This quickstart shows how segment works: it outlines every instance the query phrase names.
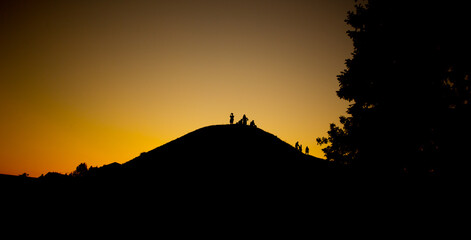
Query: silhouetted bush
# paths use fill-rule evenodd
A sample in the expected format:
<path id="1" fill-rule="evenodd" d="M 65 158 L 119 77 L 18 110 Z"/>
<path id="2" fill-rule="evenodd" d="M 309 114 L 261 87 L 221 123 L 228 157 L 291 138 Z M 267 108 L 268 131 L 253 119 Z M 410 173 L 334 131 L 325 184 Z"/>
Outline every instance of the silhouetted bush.
<path id="1" fill-rule="evenodd" d="M 76 168 L 76 170 L 71 173 L 71 176 L 76 177 L 82 177 L 86 175 L 88 171 L 88 168 L 86 163 L 83 163 L 79 164 Z"/>

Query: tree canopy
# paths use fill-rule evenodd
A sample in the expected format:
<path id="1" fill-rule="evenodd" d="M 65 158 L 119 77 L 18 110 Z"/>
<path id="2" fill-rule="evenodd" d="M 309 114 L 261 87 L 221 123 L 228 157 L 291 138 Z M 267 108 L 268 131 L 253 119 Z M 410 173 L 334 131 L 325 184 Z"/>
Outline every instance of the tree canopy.
<path id="1" fill-rule="evenodd" d="M 340 116 L 340 127 L 332 123 L 327 137 L 317 138 L 318 143 L 326 146 L 323 150 L 328 159 L 344 163 L 366 173 L 389 174 L 437 175 L 453 174 L 466 168 L 469 154 L 466 148 L 470 146 L 471 114 L 470 104 L 471 98 L 471 52 L 467 37 L 470 27 L 465 10 L 464 2 L 444 1 L 429 1 L 424 4 L 409 1 L 371 0 L 363 4 L 357 4 L 355 12 L 349 12 L 345 22 L 353 28 L 346 33 L 352 39 L 354 48 L 351 58 L 346 60 L 346 69 L 338 75 L 339 87 L 337 94 L 340 98 L 351 102 L 347 112 L 350 116 Z"/>

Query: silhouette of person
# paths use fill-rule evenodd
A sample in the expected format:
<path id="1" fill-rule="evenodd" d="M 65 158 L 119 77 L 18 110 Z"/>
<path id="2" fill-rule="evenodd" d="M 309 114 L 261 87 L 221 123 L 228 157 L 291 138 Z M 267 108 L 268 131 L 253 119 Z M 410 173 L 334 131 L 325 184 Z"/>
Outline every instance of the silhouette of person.
<path id="1" fill-rule="evenodd" d="M 244 114 L 242 119 L 242 123 L 243 125 L 247 125 L 248 118 L 247 118 L 245 114 Z"/>
<path id="2" fill-rule="evenodd" d="M 299 149 L 302 153 L 302 144 L 299 145 Z"/>
<path id="3" fill-rule="evenodd" d="M 254 124 L 254 120 L 253 119 L 250 123 L 251 128 L 252 127 L 256 127 L 255 122 Z"/>
<path id="4" fill-rule="evenodd" d="M 309 150 L 308 146 L 306 146 L 305 151 L 306 154 L 309 154 Z"/>
<path id="5" fill-rule="evenodd" d="M 231 113 L 230 118 L 230 124 L 232 125 L 234 121 L 234 117 L 233 113 Z"/>
<path id="6" fill-rule="evenodd" d="M 295 144 L 295 147 L 298 151 L 299 149 L 299 144 L 298 140 Z"/>

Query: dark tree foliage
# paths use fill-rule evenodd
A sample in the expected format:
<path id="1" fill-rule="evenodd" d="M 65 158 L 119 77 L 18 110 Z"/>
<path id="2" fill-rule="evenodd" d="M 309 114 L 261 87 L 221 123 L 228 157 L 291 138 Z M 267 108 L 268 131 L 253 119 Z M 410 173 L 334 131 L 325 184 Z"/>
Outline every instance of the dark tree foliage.
<path id="1" fill-rule="evenodd" d="M 353 40 L 354 50 L 351 59 L 346 59 L 346 68 L 338 77 L 340 89 L 336 92 L 340 98 L 351 102 L 347 112 L 349 116 L 340 118 L 341 127 L 331 123 L 327 138 L 317 138 L 318 143 L 328 145 L 323 150 L 328 159 L 349 165 L 363 173 L 393 175 L 449 175 L 464 174 L 471 158 L 468 150 L 471 146 L 470 136 L 471 116 L 471 56 L 469 36 L 471 25 L 464 1 L 422 1 L 422 5 L 414 1 L 371 0 L 365 3 L 357 4 L 355 12 L 349 12 L 345 22 L 353 28 L 346 33 Z"/>
<path id="2" fill-rule="evenodd" d="M 71 173 L 71 176 L 78 177 L 82 177 L 86 175 L 88 171 L 88 167 L 86 163 L 83 163 L 79 164 L 76 168 L 76 170 Z"/>

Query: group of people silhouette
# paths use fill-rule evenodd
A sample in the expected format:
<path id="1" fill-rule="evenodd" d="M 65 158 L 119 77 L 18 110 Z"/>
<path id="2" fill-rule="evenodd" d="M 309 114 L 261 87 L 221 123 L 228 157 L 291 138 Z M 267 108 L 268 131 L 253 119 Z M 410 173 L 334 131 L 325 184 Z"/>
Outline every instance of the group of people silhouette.
<path id="1" fill-rule="evenodd" d="M 243 125 L 246 126 L 249 119 L 247 118 L 245 114 L 244 114 L 242 118 L 243 119 L 241 119 L 235 124 L 239 125 Z M 231 125 L 234 124 L 234 115 L 232 112 L 230 115 L 230 123 Z M 256 127 L 255 122 L 254 124 L 254 120 L 253 119 L 250 123 L 251 128 L 252 127 Z"/>
<path id="2" fill-rule="evenodd" d="M 300 145 L 298 141 L 295 143 L 295 148 L 300 151 L 303 152 L 302 145 L 302 144 Z M 306 146 L 305 151 L 306 154 L 309 154 L 309 150 L 308 146 Z"/>
<path id="3" fill-rule="evenodd" d="M 246 126 L 249 120 L 245 114 L 244 114 L 242 118 L 236 123 L 234 124 L 238 125 L 241 125 Z M 299 141 L 297 141 L 295 145 L 295 148 L 301 152 L 303 152 L 302 144 L 301 146 L 299 143 Z M 230 124 L 233 125 L 234 123 L 234 115 L 232 112 L 230 115 Z M 252 120 L 249 126 L 253 127 L 257 127 L 255 124 L 254 120 Z M 309 148 L 307 145 L 305 148 L 305 154 L 309 154 Z"/>

